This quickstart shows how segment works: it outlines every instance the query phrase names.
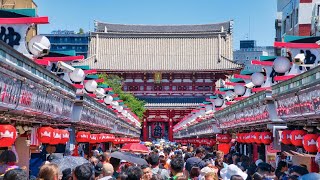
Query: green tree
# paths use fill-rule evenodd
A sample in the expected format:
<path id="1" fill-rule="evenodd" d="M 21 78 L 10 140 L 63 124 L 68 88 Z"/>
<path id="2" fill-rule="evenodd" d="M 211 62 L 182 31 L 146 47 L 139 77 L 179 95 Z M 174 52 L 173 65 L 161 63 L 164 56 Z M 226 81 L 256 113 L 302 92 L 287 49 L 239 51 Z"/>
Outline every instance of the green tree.
<path id="1" fill-rule="evenodd" d="M 81 28 L 80 27 L 78 34 L 84 34 L 84 30 Z"/>
<path id="2" fill-rule="evenodd" d="M 113 88 L 114 93 L 118 94 L 120 99 L 123 100 L 124 104 L 129 108 L 130 108 L 132 112 L 136 114 L 140 119 L 140 121 L 143 117 L 144 113 L 146 110 L 145 106 L 145 102 L 136 98 L 135 96 L 122 90 L 122 83 L 123 79 L 116 75 L 112 75 L 100 74 L 99 77 L 104 79 L 104 82 L 101 84 L 106 84 L 110 87 Z"/>

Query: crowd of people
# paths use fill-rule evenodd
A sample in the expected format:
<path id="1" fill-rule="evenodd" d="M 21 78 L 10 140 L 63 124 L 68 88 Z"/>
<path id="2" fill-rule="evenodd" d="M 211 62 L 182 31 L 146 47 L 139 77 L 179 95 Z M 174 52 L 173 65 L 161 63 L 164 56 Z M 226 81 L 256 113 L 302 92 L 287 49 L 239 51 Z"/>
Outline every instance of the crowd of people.
<path id="1" fill-rule="evenodd" d="M 61 170 L 58 165 L 52 163 L 50 158 L 41 166 L 37 177 L 29 177 L 27 174 L 27 169 L 19 167 L 15 164 L 16 160 L 13 154 L 9 149 L 0 155 L 0 169 L 1 179 L 6 180 L 26 180 L 30 179 L 47 180 L 301 180 L 315 180 L 320 179 L 319 173 L 309 173 L 305 165 L 292 165 L 280 160 L 275 167 L 265 162 L 260 159 L 254 162 L 250 157 L 234 152 L 225 155 L 222 151 L 215 151 L 201 147 L 195 149 L 191 146 L 184 148 L 178 147 L 152 147 L 149 154 L 140 155 L 141 158 L 145 159 L 147 163 L 142 165 L 138 165 L 120 158 L 111 157 L 109 152 L 96 152 L 88 159 L 88 163 L 81 164 L 73 169 L 69 168 Z"/>

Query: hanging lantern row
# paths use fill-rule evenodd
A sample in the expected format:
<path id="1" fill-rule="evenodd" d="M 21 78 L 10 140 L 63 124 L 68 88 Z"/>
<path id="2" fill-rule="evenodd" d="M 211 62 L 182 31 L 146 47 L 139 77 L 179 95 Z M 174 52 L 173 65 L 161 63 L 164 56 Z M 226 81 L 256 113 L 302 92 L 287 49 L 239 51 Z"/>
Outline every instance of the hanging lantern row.
<path id="1" fill-rule="evenodd" d="M 212 146 L 216 144 L 216 140 L 207 138 L 191 138 L 189 139 L 176 139 L 175 142 L 180 143 L 184 143 L 184 144 L 188 143 L 196 145 L 205 145 Z"/>
<path id="2" fill-rule="evenodd" d="M 93 144 L 107 142 L 112 142 L 115 144 L 133 143 L 139 143 L 140 141 L 139 139 L 127 138 L 117 138 L 112 134 L 103 134 L 105 133 L 97 134 L 91 134 L 90 132 L 80 131 L 76 133 L 76 141 L 79 143 L 89 143 Z"/>
<path id="3" fill-rule="evenodd" d="M 38 139 L 41 143 L 53 145 L 62 144 L 66 144 L 69 140 L 70 136 L 68 131 L 66 130 L 58 129 L 54 129 L 50 127 L 41 127 L 40 129 L 39 127 L 37 134 Z"/>
<path id="4" fill-rule="evenodd" d="M 281 134 L 281 140 L 280 138 L 281 143 L 285 144 L 286 145 L 292 145 L 300 147 L 302 147 L 308 152 L 314 153 L 316 152 L 320 152 L 320 136 L 317 134 L 308 134 L 307 131 L 303 130 L 283 130 Z"/>
<path id="5" fill-rule="evenodd" d="M 273 136 L 271 132 L 253 132 L 249 133 L 238 133 L 236 139 L 237 142 L 242 143 L 250 144 L 253 143 L 269 145 L 270 144 L 273 142 Z"/>

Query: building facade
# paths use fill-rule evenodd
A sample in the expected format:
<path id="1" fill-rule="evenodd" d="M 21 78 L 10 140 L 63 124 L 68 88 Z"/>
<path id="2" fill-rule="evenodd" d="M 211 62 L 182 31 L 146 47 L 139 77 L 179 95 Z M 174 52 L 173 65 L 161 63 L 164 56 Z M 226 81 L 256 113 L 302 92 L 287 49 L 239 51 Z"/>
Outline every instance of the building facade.
<path id="1" fill-rule="evenodd" d="M 281 41 L 285 35 L 301 36 L 305 36 L 316 35 L 319 31 L 318 24 L 319 20 L 319 16 L 320 0 L 277 0 L 277 18 L 275 23 L 276 35 L 276 41 Z"/>
<path id="2" fill-rule="evenodd" d="M 138 98 L 146 101 L 147 110 L 143 122 L 143 140 L 151 140 L 161 138 L 173 140 L 173 126 L 207 98 L 215 93 L 215 82 L 220 79 L 224 79 L 235 71 L 241 70 L 242 66 L 234 63 L 232 53 L 232 21 L 218 24 L 192 25 L 135 25 L 113 24 L 96 22 L 96 32 L 91 34 L 89 49 L 89 57 L 93 57 L 79 64 L 83 65 L 87 65 L 102 72 L 119 75 L 123 78 L 123 90 L 132 93 Z"/>
<path id="3" fill-rule="evenodd" d="M 256 44 L 254 40 L 241 40 L 240 43 L 240 50 L 235 50 L 233 53 L 234 59 L 236 63 L 242 64 L 245 66 L 244 69 L 245 70 L 253 72 L 260 72 L 261 70 L 261 66 L 252 65 L 251 62 L 253 60 L 259 60 L 260 58 L 260 56 L 273 56 L 275 55 L 274 48 L 273 46 L 255 46 L 255 44 Z"/>
<path id="4" fill-rule="evenodd" d="M 84 55 L 85 58 L 87 58 L 88 50 L 89 37 L 89 33 L 82 34 L 78 34 L 73 31 L 63 30 L 64 31 L 58 30 L 56 31 L 52 31 L 51 34 L 41 34 L 45 36 L 50 40 L 51 44 L 51 51 L 70 51 L 74 50 L 76 53 L 76 55 Z"/>

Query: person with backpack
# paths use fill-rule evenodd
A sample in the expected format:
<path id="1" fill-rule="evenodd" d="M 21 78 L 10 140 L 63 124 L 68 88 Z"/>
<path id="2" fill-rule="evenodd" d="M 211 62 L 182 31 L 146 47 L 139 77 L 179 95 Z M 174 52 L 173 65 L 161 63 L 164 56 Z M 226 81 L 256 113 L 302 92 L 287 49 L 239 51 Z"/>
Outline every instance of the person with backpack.
<path id="1" fill-rule="evenodd" d="M 158 175 L 162 177 L 163 179 L 167 179 L 171 177 L 170 176 L 168 170 L 164 169 L 161 169 L 159 166 L 160 163 L 159 156 L 158 154 L 150 154 L 149 159 L 149 163 L 151 166 L 153 175 Z"/>

